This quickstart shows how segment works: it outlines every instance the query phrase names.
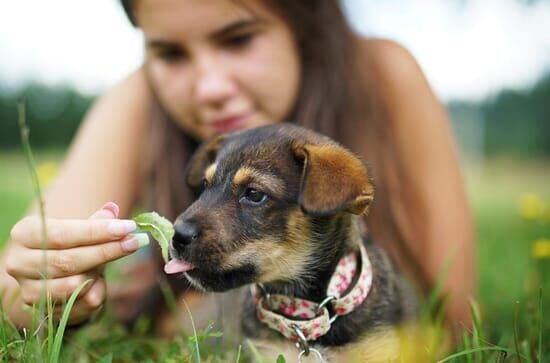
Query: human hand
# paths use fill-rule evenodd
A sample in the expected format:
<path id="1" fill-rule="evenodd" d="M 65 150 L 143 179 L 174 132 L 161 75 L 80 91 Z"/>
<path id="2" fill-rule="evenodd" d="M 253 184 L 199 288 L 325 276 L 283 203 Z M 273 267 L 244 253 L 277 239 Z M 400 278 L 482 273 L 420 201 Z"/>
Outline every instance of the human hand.
<path id="1" fill-rule="evenodd" d="M 136 228 L 134 221 L 118 219 L 119 207 L 110 201 L 86 220 L 46 218 L 47 239 L 46 250 L 42 250 L 42 231 L 41 220 L 39 216 L 26 217 L 17 223 L 11 230 L 11 243 L 6 256 L 6 272 L 17 280 L 21 290 L 21 297 L 24 303 L 31 305 L 38 302 L 42 292 L 43 278 L 46 279 L 46 292 L 56 304 L 54 311 L 54 318 L 59 319 L 62 313 L 61 302 L 69 298 L 76 288 L 86 280 L 93 279 L 81 291 L 71 310 L 69 324 L 76 324 L 85 320 L 101 307 L 106 297 L 106 285 L 102 273 L 103 265 L 108 262 L 126 256 L 149 242 L 146 234 L 132 235 Z"/>

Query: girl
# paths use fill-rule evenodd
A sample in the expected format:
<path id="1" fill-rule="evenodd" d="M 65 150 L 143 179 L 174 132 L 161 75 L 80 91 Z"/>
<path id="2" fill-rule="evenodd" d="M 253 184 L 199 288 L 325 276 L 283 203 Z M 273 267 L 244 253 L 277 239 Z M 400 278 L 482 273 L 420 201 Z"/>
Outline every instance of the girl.
<path id="1" fill-rule="evenodd" d="M 102 96 L 87 115 L 55 182 L 45 195 L 48 238 L 47 288 L 55 302 L 69 296 L 81 282 L 91 277 L 93 281 L 80 295 L 71 313 L 70 324 L 85 321 L 111 296 L 121 319 L 130 319 L 144 309 L 145 296 L 155 296 L 156 277 L 162 275 L 162 264 L 157 261 L 133 270 L 139 283 L 124 295 L 107 289 L 100 270 L 106 262 L 131 254 L 142 244 L 142 237 L 133 235 L 135 223 L 124 219 L 139 203 L 172 219 L 192 201 L 181 172 L 197 143 L 216 134 L 289 120 L 329 135 L 362 156 L 372 167 L 377 188 L 376 200 L 366 221 L 370 235 L 388 250 L 405 274 L 426 294 L 431 289 L 448 257 L 451 261 L 443 291 L 450 299 L 447 317 L 461 326 L 469 323 L 466 297 L 475 294 L 475 270 L 473 229 L 447 116 L 412 56 L 398 44 L 387 40 L 363 38 L 351 31 L 337 0 L 122 0 L 122 4 L 131 22 L 143 31 L 146 56 L 142 67 Z M 6 289 L 4 305 L 13 291 L 20 290 L 19 303 L 10 305 L 9 316 L 17 325 L 26 326 L 30 318 L 19 306 L 37 302 L 40 295 L 42 263 L 40 221 L 35 208 L 12 229 L 11 238 L 0 262 L 0 290 Z M 96 212 L 91 212 L 107 201 L 112 201 Z"/>

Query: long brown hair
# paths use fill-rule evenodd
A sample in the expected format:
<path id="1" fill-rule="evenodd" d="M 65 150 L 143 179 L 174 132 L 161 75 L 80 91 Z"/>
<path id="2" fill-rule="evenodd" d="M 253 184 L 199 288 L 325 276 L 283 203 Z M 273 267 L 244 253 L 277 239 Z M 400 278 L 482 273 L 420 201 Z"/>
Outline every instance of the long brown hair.
<path id="1" fill-rule="evenodd" d="M 393 156 L 392 142 L 383 104 L 375 91 L 376 84 L 370 70 L 368 50 L 363 40 L 352 31 L 347 21 L 339 0 L 262 0 L 264 4 L 286 21 L 296 38 L 301 60 L 301 81 L 300 90 L 293 109 L 288 116 L 287 120 L 328 135 L 363 157 L 368 156 L 366 162 L 371 166 L 377 191 L 373 210 L 367 220 L 370 229 L 373 223 L 381 233 L 384 247 L 388 248 L 401 265 L 406 264 L 409 271 L 425 285 L 426 280 L 404 241 L 406 232 L 399 229 L 396 223 L 396 212 L 389 200 L 387 182 L 400 172 L 398 162 Z M 145 191 L 148 197 L 147 207 L 155 209 L 172 220 L 189 205 L 192 197 L 185 185 L 183 173 L 186 162 L 196 145 L 192 139 L 181 131 L 158 104 L 153 119 L 153 143 L 146 175 L 149 184 Z M 130 21 L 137 27 L 133 10 L 133 0 L 120 0 Z M 239 5 L 244 5 L 242 0 L 231 0 Z"/>

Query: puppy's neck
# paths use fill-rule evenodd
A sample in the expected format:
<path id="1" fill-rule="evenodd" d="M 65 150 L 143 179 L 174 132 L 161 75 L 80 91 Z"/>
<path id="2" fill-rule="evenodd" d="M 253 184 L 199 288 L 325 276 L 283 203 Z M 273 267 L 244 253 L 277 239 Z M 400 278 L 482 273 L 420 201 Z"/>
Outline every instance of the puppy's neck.
<path id="1" fill-rule="evenodd" d="M 312 301 L 319 302 L 326 298 L 326 293 L 329 282 L 341 258 L 346 254 L 358 249 L 357 243 L 361 240 L 360 229 L 360 217 L 346 213 L 342 213 L 336 216 L 324 217 L 312 217 L 311 221 L 312 229 L 310 236 L 312 245 L 315 246 L 313 254 L 303 267 L 299 276 L 291 281 L 277 281 L 264 284 L 266 291 L 271 294 L 278 294 L 305 299 Z"/>

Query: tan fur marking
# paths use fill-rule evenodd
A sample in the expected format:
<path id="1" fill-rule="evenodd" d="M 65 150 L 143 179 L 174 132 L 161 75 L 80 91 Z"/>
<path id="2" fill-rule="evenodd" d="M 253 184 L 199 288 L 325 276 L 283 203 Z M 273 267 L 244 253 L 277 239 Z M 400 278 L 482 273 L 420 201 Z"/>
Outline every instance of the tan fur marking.
<path id="1" fill-rule="evenodd" d="M 417 363 L 414 361 L 407 360 L 399 361 L 400 344 L 398 335 L 394 328 L 378 328 L 357 343 L 348 344 L 340 348 L 325 348 L 313 345 L 314 348 L 320 351 L 326 361 L 330 363 L 338 363 L 342 362 L 351 363 L 386 363 L 390 362 Z M 299 352 L 291 341 L 287 340 L 275 340 L 271 341 L 261 340 L 253 340 L 253 344 L 267 361 L 276 361 L 278 354 L 283 354 L 288 362 L 297 362 L 297 357 Z M 316 356 L 312 355 L 310 360 L 306 360 L 303 362 L 316 362 Z"/>
<path id="2" fill-rule="evenodd" d="M 206 168 L 205 172 L 205 176 L 204 174 L 206 180 L 209 184 L 212 183 L 215 173 L 217 167 L 217 163 L 214 163 L 212 164 Z"/>
<path id="3" fill-rule="evenodd" d="M 353 363 L 412 363 L 434 361 L 434 356 L 429 357 L 424 351 L 426 347 L 424 340 L 416 339 L 414 333 L 420 333 L 410 326 L 396 328 L 392 326 L 375 328 L 357 343 L 353 343 L 340 347 L 323 347 L 313 344 L 313 347 L 322 353 L 324 359 L 330 363 L 338 363 L 342 362 Z M 271 340 L 250 340 L 267 361 L 276 361 L 278 354 L 283 354 L 288 362 L 297 362 L 297 357 L 299 352 L 291 341 L 283 339 Z M 316 362 L 316 358 L 313 354 L 310 359 L 303 362 Z"/>
<path id="4" fill-rule="evenodd" d="M 250 168 L 246 167 L 240 167 L 242 168 L 238 169 L 234 176 L 233 180 L 233 184 L 236 185 L 240 185 L 244 183 L 249 179 L 250 179 L 254 172 L 254 170 Z"/>
<path id="5" fill-rule="evenodd" d="M 239 185 L 243 185 L 247 183 L 255 182 L 266 188 L 270 191 L 278 195 L 283 194 L 284 192 L 284 186 L 282 180 L 279 179 L 272 175 L 266 174 L 254 169 L 247 167 L 241 167 L 235 174 L 233 179 L 233 183 L 235 186 Z"/>
<path id="6" fill-rule="evenodd" d="M 428 326 L 424 326 L 414 321 L 408 321 L 395 326 L 379 327 L 372 330 L 362 339 L 358 342 L 341 347 L 327 350 L 327 357 L 329 362 L 358 362 L 362 363 L 395 362 L 403 363 L 432 362 L 436 361 L 445 355 L 445 342 L 439 341 L 433 329 Z"/>
<path id="7" fill-rule="evenodd" d="M 270 237 L 263 238 L 259 240 L 248 243 L 240 249 L 227 256 L 221 265 L 222 269 L 228 269 L 239 266 L 248 261 L 254 261 L 261 271 L 257 282 L 267 282 L 281 279 L 286 280 L 291 280 L 304 273 L 303 269 L 307 269 L 307 265 L 305 262 L 313 249 L 310 243 L 305 240 L 304 235 L 309 237 L 310 229 L 301 212 L 298 209 L 289 215 L 288 222 L 288 238 L 283 243 Z"/>

